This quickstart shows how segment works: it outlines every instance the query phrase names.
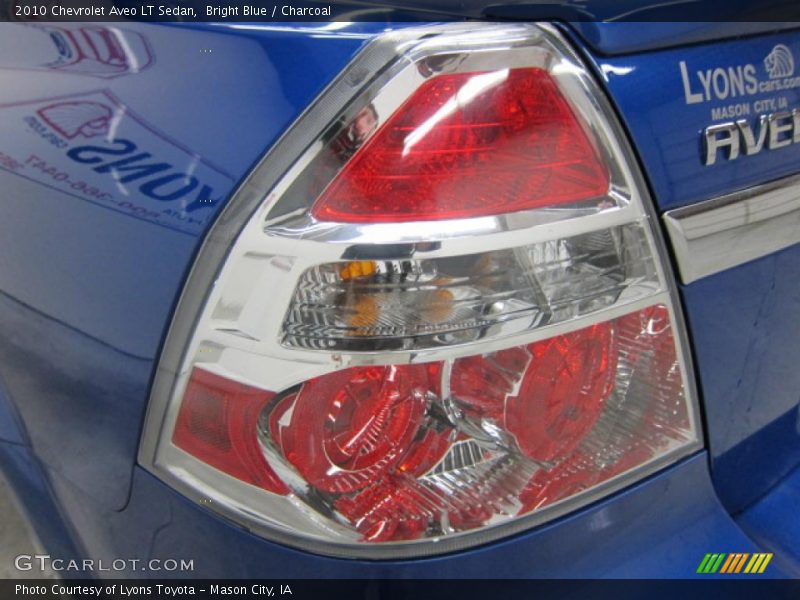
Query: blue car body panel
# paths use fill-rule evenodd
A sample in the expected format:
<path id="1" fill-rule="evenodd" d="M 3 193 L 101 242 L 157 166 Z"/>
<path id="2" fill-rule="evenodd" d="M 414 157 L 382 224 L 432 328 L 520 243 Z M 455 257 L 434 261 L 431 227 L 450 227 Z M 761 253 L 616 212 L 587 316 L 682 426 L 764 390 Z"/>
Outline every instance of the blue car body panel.
<path id="1" fill-rule="evenodd" d="M 716 21 L 691 20 L 681 13 L 687 4 L 665 6 L 662 2 L 649 3 L 636 2 L 625 11 L 624 3 L 614 3 L 625 20 L 617 21 L 606 21 L 590 20 L 569 22 L 570 27 L 580 35 L 582 41 L 598 56 L 609 57 L 693 45 L 774 33 L 787 29 L 797 28 L 797 24 L 790 20 L 782 22 L 765 22 L 761 19 L 749 20 L 725 20 L 718 15 L 719 3 L 715 4 L 702 18 L 715 14 L 719 17 Z M 674 13 L 660 17 L 649 14 L 649 9 L 655 10 L 668 8 Z M 702 2 L 692 4 L 700 8 Z"/>
<path id="2" fill-rule="evenodd" d="M 260 539 L 180 496 L 134 463 L 152 375 L 173 311 L 195 254 L 213 219 L 253 165 L 383 24 L 228 25 L 169 26 L 124 24 L 134 40 L 142 39 L 139 69 L 116 75 L 39 68 L 29 57 L 42 49 L 11 53 L 20 63 L 0 68 L 0 77 L 14 69 L 14 87 L 0 87 L 0 128 L 15 136 L 0 135 L 0 377 L 0 464 L 24 502 L 45 546 L 63 555 L 195 558 L 195 576 L 370 577 L 505 577 L 691 576 L 706 551 L 750 552 L 757 547 L 728 514 L 759 500 L 766 507 L 766 492 L 798 463 L 797 391 L 800 387 L 800 337 L 785 325 L 800 322 L 798 247 L 682 287 L 708 429 L 707 450 L 573 515 L 500 542 L 435 559 L 382 563 L 329 559 L 289 549 Z M 603 79 L 636 148 L 660 211 L 685 205 L 797 171 L 800 145 L 706 168 L 700 162 L 699 131 L 711 122 L 711 101 L 686 106 L 679 62 L 695 70 L 763 61 L 776 42 L 790 45 L 800 57 L 800 36 L 786 33 L 672 50 L 654 50 L 696 39 L 709 28 L 652 24 L 650 37 L 630 34 L 632 25 L 576 23 L 564 28 Z M 156 170 L 126 170 L 114 181 L 107 165 L 139 155 Z M 783 494 L 769 508 L 775 515 L 793 510 Z M 74 122 L 62 116 L 79 109 L 97 120 Z M 66 147 L 52 146 L 54 129 L 69 140 Z M 798 89 L 782 92 L 791 106 L 798 105 Z M 153 184 L 174 171 L 184 178 Z M 776 574 L 791 572 L 797 553 Z M 630 57 L 619 53 L 647 48 L 650 52 Z M 108 196 L 86 193 L 89 184 Z M 46 160 L 43 169 L 30 156 Z"/>
<path id="3" fill-rule="evenodd" d="M 800 537 L 800 521 L 787 512 L 787 507 L 800 507 L 800 469 L 796 469 L 765 496 L 742 512 L 736 519 L 738 524 L 756 544 L 774 549 L 776 564 L 788 575 L 794 578 L 800 578 L 800 548 L 796 542 Z"/>
<path id="4" fill-rule="evenodd" d="M 800 321 L 800 247 L 794 247 L 744 265 L 735 270 L 698 281 L 682 289 L 689 327 L 692 332 L 708 427 L 708 446 L 712 456 L 712 473 L 718 493 L 725 506 L 733 513 L 743 509 L 773 487 L 800 462 L 800 371 L 797 367 L 800 354 L 800 338 L 797 325 Z"/>
<path id="5" fill-rule="evenodd" d="M 24 444 L 23 431 L 15 406 L 11 400 L 5 388 L 5 384 L 0 379 L 0 443 Z"/>

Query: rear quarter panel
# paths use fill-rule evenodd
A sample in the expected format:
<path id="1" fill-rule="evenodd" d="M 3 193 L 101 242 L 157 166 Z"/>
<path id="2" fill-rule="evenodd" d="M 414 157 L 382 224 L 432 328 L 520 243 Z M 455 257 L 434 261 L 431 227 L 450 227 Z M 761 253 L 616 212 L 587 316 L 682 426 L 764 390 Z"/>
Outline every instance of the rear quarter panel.
<path id="1" fill-rule="evenodd" d="M 340 70 L 370 36 L 370 26 L 343 27 L 333 31 L 312 27 L 185 27 L 156 24 L 37 25 L 2 23 L 0 27 L 0 218 L 0 375 L 28 433 L 34 451 L 58 484 L 75 486 L 103 505 L 119 509 L 125 506 L 153 368 L 182 283 L 203 235 L 236 186 L 267 148 Z"/>

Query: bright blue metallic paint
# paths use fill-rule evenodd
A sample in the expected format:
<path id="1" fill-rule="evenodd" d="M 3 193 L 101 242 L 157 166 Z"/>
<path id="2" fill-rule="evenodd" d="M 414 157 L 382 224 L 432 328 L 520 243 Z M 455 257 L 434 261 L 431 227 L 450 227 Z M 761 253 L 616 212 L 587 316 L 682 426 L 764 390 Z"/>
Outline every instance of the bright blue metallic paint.
<path id="1" fill-rule="evenodd" d="M 800 521 L 797 517 L 797 510 L 800 505 L 800 468 L 785 478 L 781 483 L 766 496 L 750 507 L 736 518 L 737 523 L 757 544 L 775 553 L 775 564 L 785 572 L 795 578 L 800 578 L 800 547 L 797 542 L 800 537 Z M 800 429 L 800 421 L 796 420 L 794 425 Z"/>
<path id="2" fill-rule="evenodd" d="M 27 446 L 0 441 L 0 471 L 9 483 L 13 493 L 19 500 L 20 507 L 27 516 L 38 539 L 47 551 L 54 557 L 77 558 L 87 555 L 86 550 L 79 550 L 79 541 L 73 530 L 63 516 L 63 505 L 55 496 L 39 462 L 35 459 Z M 35 548 L 20 548 L 20 551 L 39 550 Z"/>
<path id="3" fill-rule="evenodd" d="M 25 443 L 22 430 L 16 410 L 6 391 L 4 382 L 0 379 L 0 442 L 8 442 L 14 444 L 21 444 Z"/>
<path id="4" fill-rule="evenodd" d="M 683 287 L 682 292 L 695 350 L 703 396 L 714 480 L 723 503 L 732 511 L 738 511 L 767 491 L 800 462 L 800 429 L 798 425 L 798 402 L 800 398 L 800 293 L 800 245 Z"/>
<path id="5" fill-rule="evenodd" d="M 800 247 L 793 248 L 681 287 L 700 384 L 714 481 L 723 502 L 730 511 L 738 511 L 759 497 L 800 461 L 800 430 L 782 425 L 794 419 L 800 397 L 800 337 L 797 332 L 800 321 Z M 596 58 L 598 72 L 604 79 L 641 159 L 660 211 L 693 203 L 796 173 L 800 162 L 800 145 L 793 145 L 728 162 L 720 151 L 716 165 L 703 166 L 699 133 L 712 122 L 711 109 L 729 102 L 712 101 L 687 105 L 679 63 L 685 60 L 695 94 L 700 88 L 693 71 L 753 63 L 761 79 L 767 80 L 763 60 L 776 44 L 783 43 L 800 59 L 800 33 L 781 34 L 620 58 Z M 750 102 L 784 96 L 789 108 L 800 107 L 800 87 L 790 90 L 732 100 Z M 754 125 L 759 113 L 752 112 L 749 118 Z"/>
<path id="6" fill-rule="evenodd" d="M 781 23 L 756 21 L 752 22 L 725 21 L 721 19 L 712 22 L 688 21 L 683 13 L 687 5 L 683 1 L 670 6 L 660 2 L 652 4 L 637 2 L 631 8 L 639 10 L 628 14 L 628 18 L 648 18 L 648 8 L 673 11 L 671 15 L 662 15 L 656 18 L 650 14 L 648 21 L 640 22 L 619 21 L 615 22 L 583 21 L 570 23 L 570 27 L 579 33 L 583 41 L 597 53 L 604 56 L 631 54 L 647 51 L 747 36 L 774 32 L 783 29 L 796 28 L 798 24 L 790 21 Z M 701 3 L 693 3 L 696 7 Z"/>

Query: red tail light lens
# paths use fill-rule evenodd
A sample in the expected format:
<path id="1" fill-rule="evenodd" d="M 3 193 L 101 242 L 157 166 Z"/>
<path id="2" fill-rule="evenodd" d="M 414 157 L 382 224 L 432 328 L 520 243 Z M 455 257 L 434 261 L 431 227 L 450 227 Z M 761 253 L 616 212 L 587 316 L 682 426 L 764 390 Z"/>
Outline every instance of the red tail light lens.
<path id="1" fill-rule="evenodd" d="M 543 462 L 550 461 L 573 450 L 594 425 L 614 385 L 617 363 L 616 335 L 610 323 L 601 323 L 588 328 L 530 345 L 527 349 L 531 357 L 517 395 L 508 397 L 504 409 L 504 421 L 508 430 L 515 437 L 522 452 L 528 457 Z"/>
<path id="2" fill-rule="evenodd" d="M 280 396 L 250 388 L 197 369 L 184 399 L 173 439 L 177 446 L 232 476 L 280 494 L 290 494 L 312 507 L 323 505 L 332 525 L 348 525 L 366 542 L 412 540 L 483 527 L 491 520 L 503 520 L 541 508 L 646 462 L 671 445 L 685 441 L 690 429 L 668 316 L 663 306 L 656 306 L 563 335 L 493 353 L 418 365 L 350 368 L 311 379 Z M 631 391 L 662 377 L 665 368 L 678 374 L 672 389 L 654 390 L 645 402 L 641 396 L 628 397 Z"/>
<path id="3" fill-rule="evenodd" d="M 617 362 L 616 336 L 607 322 L 529 345 L 500 351 L 489 355 L 459 359 L 454 362 L 451 381 L 451 392 L 464 408 L 466 414 L 481 418 L 490 417 L 503 425 L 514 437 L 521 451 L 530 458 L 544 462 L 571 451 L 595 423 L 606 399 L 613 389 Z"/>
<path id="4" fill-rule="evenodd" d="M 357 368 L 330 374 L 307 382 L 291 397 L 291 402 L 269 417 L 270 428 L 284 457 L 311 485 L 322 491 L 339 493 L 357 490 L 379 479 L 388 471 L 396 467 L 411 446 L 422 424 L 423 417 L 428 408 L 432 386 L 437 382 L 429 380 L 429 372 L 425 365 L 400 365 L 398 366 Z"/>
<path id="5" fill-rule="evenodd" d="M 362 146 L 316 202 L 311 213 L 320 220 L 343 222 L 418 221 L 495 215 L 598 198 L 608 193 L 609 174 L 549 73 L 545 69 L 529 68 L 438 76 L 424 83 Z"/>
<path id="6" fill-rule="evenodd" d="M 276 493 L 288 493 L 288 488 L 275 474 L 265 459 L 254 434 L 253 424 L 271 395 L 263 391 L 196 368 L 188 384 L 174 430 L 173 439 L 175 445 L 208 464 L 242 481 Z"/>
<path id="7" fill-rule="evenodd" d="M 208 506 L 263 536 L 315 552 L 372 559 L 435 554 L 493 540 L 579 508 L 699 448 L 699 434 L 678 308 L 641 182 L 612 112 L 587 72 L 553 28 L 521 24 L 466 24 L 407 30 L 382 39 L 395 58 L 380 66 L 372 44 L 257 168 L 204 246 L 186 289 L 164 353 L 143 442 L 142 463 L 183 492 L 215 500 Z"/>

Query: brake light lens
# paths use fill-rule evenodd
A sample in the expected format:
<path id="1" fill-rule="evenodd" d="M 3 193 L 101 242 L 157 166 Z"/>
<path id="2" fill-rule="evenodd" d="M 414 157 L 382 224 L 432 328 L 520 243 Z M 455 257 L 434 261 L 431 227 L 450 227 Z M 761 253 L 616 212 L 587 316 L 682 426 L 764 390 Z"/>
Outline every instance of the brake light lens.
<path id="1" fill-rule="evenodd" d="M 495 215 L 604 197 L 609 189 L 609 176 L 584 131 L 547 70 L 539 68 L 519 68 L 485 72 L 442 75 L 428 80 L 401 106 L 355 154 L 312 207 L 311 214 L 319 220 L 341 222 L 392 222 L 433 220 Z"/>
<path id="2" fill-rule="evenodd" d="M 356 60 L 337 86 L 308 112 L 233 201 L 251 202 L 222 220 L 199 256 L 165 349 L 143 440 L 142 462 L 178 489 L 260 534 L 294 546 L 337 556 L 387 558 L 434 554 L 489 541 L 571 511 L 697 449 L 700 441 L 681 318 L 633 160 L 603 96 L 555 31 L 544 26 L 470 24 L 407 30 L 384 39 L 396 57 L 375 70 L 375 45 Z M 293 164 L 277 168 L 286 148 L 303 148 Z M 318 119 L 325 123 L 314 140 L 299 139 Z M 269 185 L 258 182 L 276 172 L 284 173 Z M 337 112 L 330 108 L 344 89 Z"/>
<path id="3" fill-rule="evenodd" d="M 437 384 L 435 379 L 429 381 L 429 369 L 424 365 L 400 365 L 385 367 L 361 367 L 333 373 L 305 382 L 279 410 L 265 413 L 270 426 L 261 428 L 262 441 L 272 443 L 287 462 L 317 491 L 338 494 L 366 488 L 372 482 L 379 481 L 403 459 L 417 436 L 430 401 L 431 388 Z"/>
<path id="4" fill-rule="evenodd" d="M 252 425 L 270 396 L 264 395 L 263 391 L 214 374 L 201 369 L 196 369 L 189 380 L 173 435 L 173 441 L 175 445 L 217 469 L 245 482 L 276 493 L 287 493 L 288 489 L 274 473 L 265 459 L 252 432 Z"/>

